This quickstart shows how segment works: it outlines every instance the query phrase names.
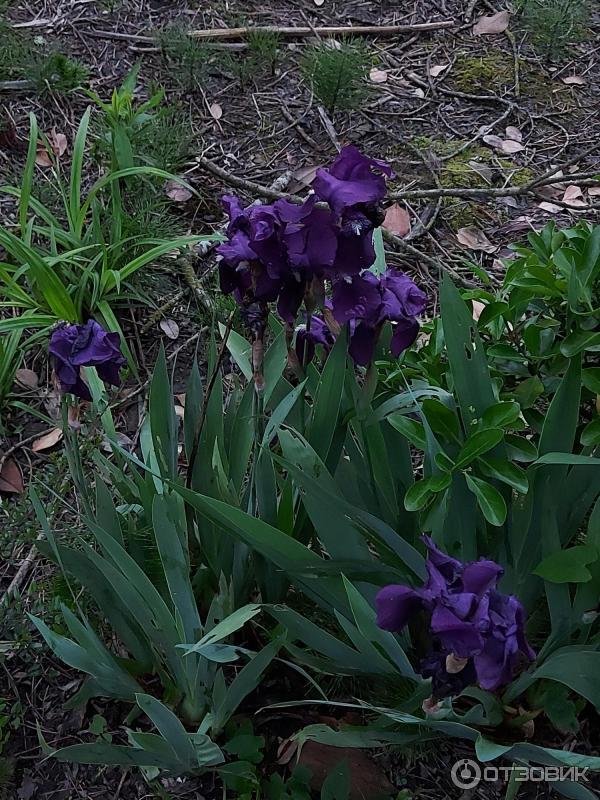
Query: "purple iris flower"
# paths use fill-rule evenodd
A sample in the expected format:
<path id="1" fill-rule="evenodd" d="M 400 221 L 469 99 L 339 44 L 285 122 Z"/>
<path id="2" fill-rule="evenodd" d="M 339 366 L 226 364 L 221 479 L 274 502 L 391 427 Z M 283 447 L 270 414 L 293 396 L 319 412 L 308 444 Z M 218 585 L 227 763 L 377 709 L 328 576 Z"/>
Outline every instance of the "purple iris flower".
<path id="1" fill-rule="evenodd" d="M 300 364 L 308 364 L 314 357 L 316 345 L 322 345 L 327 353 L 334 344 L 334 338 L 327 325 L 321 317 L 317 315 L 312 315 L 310 325 L 310 330 L 307 330 L 307 324 L 302 324 L 296 328 L 296 353 Z"/>
<path id="2" fill-rule="evenodd" d="M 525 637 L 525 612 L 517 598 L 498 592 L 496 585 L 504 571 L 495 561 L 485 560 L 465 564 L 441 552 L 429 537 L 423 537 L 427 545 L 428 553 L 427 565 L 428 579 L 423 588 L 415 589 L 400 585 L 391 585 L 383 588 L 377 595 L 377 622 L 384 630 L 401 631 L 420 611 L 429 615 L 429 626 L 435 645 L 434 652 L 464 663 L 464 668 L 474 673 L 477 682 L 483 689 L 494 690 L 511 681 L 518 666 L 524 662 L 533 660 L 535 656 Z M 429 656 L 423 662 L 425 668 L 424 677 L 433 677 L 439 688 L 445 679 Z M 450 684 L 459 686 L 453 676 Z"/>
<path id="3" fill-rule="evenodd" d="M 317 206 L 315 195 L 311 195 L 302 205 L 294 204 L 286 200 L 279 200 L 273 205 L 280 219 L 285 226 L 282 237 L 291 269 L 298 271 L 307 271 L 311 273 L 318 273 L 332 266 L 335 260 L 339 233 L 335 225 L 334 217 L 328 208 Z"/>
<path id="4" fill-rule="evenodd" d="M 119 370 L 127 363 L 121 352 L 119 334 L 105 331 L 103 327 L 91 318 L 85 325 L 63 323 L 53 331 L 49 345 L 49 351 L 52 357 L 54 370 L 59 381 L 62 391 L 71 393 L 85 400 L 91 400 L 91 395 L 88 387 L 81 377 L 80 368 L 86 366 L 95 366 L 100 378 L 106 383 L 116 386 L 120 384 Z"/>
<path id="5" fill-rule="evenodd" d="M 333 314 L 339 324 L 354 320 L 354 326 L 351 337 L 349 351 L 355 362 L 360 365 L 366 365 L 371 361 L 375 344 L 382 324 L 387 320 L 393 323 L 393 333 L 390 346 L 392 354 L 397 357 L 412 344 L 420 327 L 415 317 L 425 309 L 426 294 L 417 287 L 411 279 L 403 273 L 389 269 L 378 278 L 370 271 L 349 280 L 345 279 L 338 280 L 333 287 Z"/>
<path id="6" fill-rule="evenodd" d="M 337 216 L 342 216 L 347 209 L 359 206 L 376 205 L 382 201 L 386 192 L 386 183 L 384 175 L 392 177 L 393 173 L 389 165 L 384 161 L 365 157 L 353 144 L 343 148 L 329 169 L 318 169 L 312 186 L 318 198 L 328 203 Z"/>

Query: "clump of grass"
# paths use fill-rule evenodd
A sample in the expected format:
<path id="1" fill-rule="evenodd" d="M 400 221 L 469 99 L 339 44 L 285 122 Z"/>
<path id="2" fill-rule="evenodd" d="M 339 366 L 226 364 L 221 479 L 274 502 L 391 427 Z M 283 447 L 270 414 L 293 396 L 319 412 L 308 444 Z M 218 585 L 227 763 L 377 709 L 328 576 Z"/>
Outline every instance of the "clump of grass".
<path id="1" fill-rule="evenodd" d="M 247 50 L 237 54 L 226 53 L 221 56 L 221 66 L 227 71 L 232 73 L 238 80 L 242 89 L 249 84 L 251 80 L 266 73 L 274 74 L 277 61 L 280 38 L 276 32 L 262 29 L 249 29 L 247 36 Z"/>
<path id="2" fill-rule="evenodd" d="M 193 91 L 201 85 L 207 70 L 210 55 L 210 51 L 207 45 L 190 36 L 187 28 L 179 23 L 175 23 L 164 28 L 158 32 L 156 39 L 157 43 L 168 62 L 176 66 L 175 77 L 179 84 L 187 91 Z"/>
<path id="3" fill-rule="evenodd" d="M 588 32 L 587 23 L 591 10 L 586 0 L 521 0 L 519 7 L 523 28 L 528 31 L 532 42 L 544 57 L 550 60 L 561 58 L 566 52 L 569 44 L 582 40 Z"/>
<path id="4" fill-rule="evenodd" d="M 27 38 L 22 32 L 14 29 L 6 22 L 0 18 L 0 80 L 7 81 L 20 79 L 24 77 L 24 69 L 28 61 L 31 59 L 32 51 Z M 0 14 L 4 14 L 4 9 L 0 8 Z"/>
<path id="5" fill-rule="evenodd" d="M 177 173 L 189 158 L 194 136 L 189 118 L 184 112 L 173 106 L 169 106 L 158 110 L 150 122 L 142 126 L 137 137 L 137 144 L 147 163 L 169 172 Z"/>
<path id="6" fill-rule="evenodd" d="M 264 70 L 274 74 L 277 61 L 280 42 L 280 37 L 276 32 L 264 29 L 249 29 L 247 36 L 248 52 L 248 57 L 253 66 L 256 71 Z"/>
<path id="7" fill-rule="evenodd" d="M 303 60 L 302 67 L 305 76 L 310 83 L 315 95 L 321 104 L 332 114 L 337 110 L 351 110 L 358 107 L 366 94 L 366 77 L 370 61 L 368 50 L 361 41 L 338 41 L 330 40 L 318 44 L 309 49 Z"/>
<path id="8" fill-rule="evenodd" d="M 48 55 L 34 60 L 29 72 L 29 76 L 35 85 L 38 92 L 43 93 L 48 90 L 60 93 L 70 93 L 85 84 L 88 78 L 88 70 L 86 66 L 64 54 L 59 52 L 53 52 Z"/>

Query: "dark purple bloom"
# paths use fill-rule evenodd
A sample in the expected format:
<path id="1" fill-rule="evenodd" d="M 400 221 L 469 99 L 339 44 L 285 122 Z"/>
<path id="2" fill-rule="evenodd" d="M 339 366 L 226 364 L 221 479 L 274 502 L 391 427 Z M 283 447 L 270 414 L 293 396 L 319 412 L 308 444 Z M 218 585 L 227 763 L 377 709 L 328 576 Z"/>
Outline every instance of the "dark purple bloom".
<path id="1" fill-rule="evenodd" d="M 59 381 L 62 391 L 71 393 L 85 400 L 91 400 L 91 395 L 88 387 L 81 377 L 80 372 L 82 366 L 95 366 L 99 377 L 106 383 L 116 386 L 120 384 L 119 370 L 127 363 L 120 350 L 120 334 L 105 331 L 95 320 L 89 320 L 86 324 L 62 324 L 53 331 L 49 345 L 49 351 L 52 357 L 54 370 Z"/>
<path id="2" fill-rule="evenodd" d="M 273 205 L 285 227 L 282 236 L 290 266 L 293 270 L 313 273 L 317 273 L 332 266 L 336 255 L 339 232 L 336 227 L 334 218 L 330 210 L 316 205 L 316 198 L 313 194 L 301 205 L 292 203 L 286 200 L 279 200 Z"/>
<path id="3" fill-rule="evenodd" d="M 348 279 L 341 279 L 333 285 L 333 315 L 340 324 L 353 320 L 355 324 L 350 343 L 350 353 L 357 364 L 366 365 L 372 359 L 373 351 L 381 325 L 387 320 L 394 323 L 391 344 L 391 351 L 395 358 L 409 347 L 416 338 L 419 327 L 416 317 L 425 308 L 426 296 L 405 273 L 389 269 L 378 278 L 370 272 Z"/>
<path id="4" fill-rule="evenodd" d="M 306 364 L 313 360 L 315 352 L 316 345 L 322 345 L 327 353 L 334 344 L 333 335 L 322 318 L 316 315 L 312 315 L 310 323 L 309 331 L 306 324 L 301 325 L 296 328 L 296 343 L 295 347 L 297 356 L 300 364 Z"/>
<path id="5" fill-rule="evenodd" d="M 447 655 L 440 651 L 433 651 L 426 658 L 422 660 L 419 666 L 419 671 L 423 678 L 432 678 L 432 695 L 436 700 L 460 694 L 465 688 L 477 682 L 477 677 L 472 660 L 467 663 L 464 668 L 457 672 L 448 672 L 446 667 Z"/>
<path id="6" fill-rule="evenodd" d="M 524 631 L 525 621 L 525 614 L 521 603 L 513 596 L 503 594 L 493 590 L 490 594 L 488 611 L 490 624 L 482 651 L 473 658 L 479 684 L 482 688 L 491 690 L 512 680 L 515 663 L 535 660 L 535 653 L 527 642 Z"/>
<path id="7" fill-rule="evenodd" d="M 474 669 L 478 683 L 485 689 L 493 690 L 509 682 L 521 662 L 533 660 L 535 654 L 527 642 L 524 631 L 525 617 L 523 607 L 516 598 L 499 592 L 496 586 L 503 572 L 502 568 L 493 561 L 485 560 L 465 564 L 442 553 L 428 537 L 424 537 L 428 550 L 427 568 L 428 580 L 422 588 L 414 589 L 400 585 L 391 585 L 383 588 L 377 595 L 377 624 L 386 630 L 401 631 L 420 611 L 429 614 L 430 631 L 440 653 L 461 660 Z"/>
<path id="8" fill-rule="evenodd" d="M 353 144 L 343 148 L 329 169 L 318 169 L 312 185 L 318 198 L 328 203 L 336 215 L 340 216 L 349 208 L 366 205 L 376 205 L 384 198 L 386 191 L 386 183 L 384 175 L 392 176 L 393 172 L 388 164 L 381 160 L 365 157 Z"/>

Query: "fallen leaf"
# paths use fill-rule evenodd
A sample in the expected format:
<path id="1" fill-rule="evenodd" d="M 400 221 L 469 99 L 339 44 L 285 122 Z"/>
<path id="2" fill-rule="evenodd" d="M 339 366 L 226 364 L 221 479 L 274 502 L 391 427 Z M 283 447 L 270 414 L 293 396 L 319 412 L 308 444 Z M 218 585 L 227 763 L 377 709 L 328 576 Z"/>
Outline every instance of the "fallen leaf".
<path id="1" fill-rule="evenodd" d="M 28 389 L 33 389 L 37 388 L 39 381 L 38 375 L 32 370 L 24 368 L 22 369 L 18 369 L 15 374 L 15 381 L 20 387 Z"/>
<path id="2" fill-rule="evenodd" d="M 491 243 L 483 232 L 474 226 L 468 226 L 458 230 L 457 237 L 459 243 L 473 250 L 479 250 L 488 253 L 496 252 L 497 247 Z"/>
<path id="3" fill-rule="evenodd" d="M 383 83 L 387 82 L 388 78 L 388 73 L 384 70 L 376 68 L 371 68 L 369 75 L 370 80 L 375 83 Z"/>
<path id="4" fill-rule="evenodd" d="M 567 85 L 587 85 L 587 80 L 583 76 L 575 75 L 566 76 L 561 78 L 562 82 Z"/>
<path id="5" fill-rule="evenodd" d="M 562 198 L 563 202 L 570 202 L 575 199 L 582 197 L 583 193 L 580 187 L 576 185 L 569 185 L 565 190 Z"/>
<path id="6" fill-rule="evenodd" d="M 44 167 L 51 167 L 53 162 L 51 157 L 43 143 L 39 143 L 37 148 L 36 153 L 35 163 L 39 166 Z"/>
<path id="7" fill-rule="evenodd" d="M 467 163 L 470 168 L 476 173 L 482 177 L 487 183 L 491 184 L 493 176 L 493 169 L 489 165 L 484 162 L 480 162 L 475 160 L 469 160 Z"/>
<path id="8" fill-rule="evenodd" d="M 502 138 L 496 135 L 492 134 L 488 134 L 482 137 L 482 141 L 492 147 L 497 149 L 501 149 L 504 142 Z"/>
<path id="9" fill-rule="evenodd" d="M 134 443 L 132 439 L 125 434 L 121 432 L 117 432 L 117 444 L 124 449 L 131 451 L 133 450 Z M 105 438 L 101 443 L 100 447 L 104 452 L 111 453 L 113 449 L 113 445 L 109 439 Z"/>
<path id="10" fill-rule="evenodd" d="M 54 127 L 47 137 L 47 143 L 41 140 L 38 144 L 36 154 L 36 162 L 39 166 L 48 167 L 52 166 L 53 160 L 48 150 L 48 146 L 56 159 L 60 159 L 67 149 L 67 138 L 65 134 L 58 133 Z"/>
<path id="11" fill-rule="evenodd" d="M 313 0 L 315 5 L 319 7 L 320 7 L 323 5 L 324 5 L 325 0 Z"/>
<path id="12" fill-rule="evenodd" d="M 479 18 L 473 27 L 472 31 L 473 35 L 480 36 L 478 35 L 497 34 L 502 33 L 506 31 L 509 25 L 510 19 L 510 13 L 507 11 L 502 11 L 490 16 L 483 16 Z"/>
<path id="13" fill-rule="evenodd" d="M 179 405 L 175 404 L 174 407 L 175 413 L 177 418 L 183 420 L 184 418 L 185 411 L 183 407 Z"/>
<path id="14" fill-rule="evenodd" d="M 588 206 L 583 196 L 583 191 L 578 185 L 568 185 L 562 197 L 563 202 L 569 203 L 570 206 L 584 208 Z"/>
<path id="15" fill-rule="evenodd" d="M 476 321 L 478 321 L 483 311 L 486 307 L 486 305 L 476 300 L 472 300 L 472 318 Z"/>
<path id="16" fill-rule="evenodd" d="M 350 777 L 350 800 L 362 800 L 367 797 L 371 800 L 383 800 L 396 791 L 384 773 L 382 768 L 369 758 L 365 751 L 353 748 L 336 747 L 329 745 L 325 745 L 312 741 L 307 741 L 303 746 L 298 760 L 298 764 L 308 768 L 311 773 L 311 787 L 316 791 L 320 790 L 325 780 L 342 761 L 346 762 Z"/>
<path id="17" fill-rule="evenodd" d="M 168 197 L 175 202 L 187 202 L 192 196 L 192 192 L 175 180 L 168 180 L 165 185 L 165 190 Z"/>
<path id="18" fill-rule="evenodd" d="M 425 93 L 423 89 L 419 87 L 414 90 L 413 95 L 418 98 L 422 99 L 425 97 Z"/>
<path id="19" fill-rule="evenodd" d="M 45 434 L 38 438 L 33 443 L 32 448 L 33 452 L 38 452 L 52 448 L 63 438 L 63 431 L 59 428 L 53 428 Z"/>
<path id="20" fill-rule="evenodd" d="M 505 130 L 505 134 L 507 138 L 513 140 L 517 142 L 522 142 L 523 136 L 522 132 L 514 126 L 507 126 Z"/>
<path id="21" fill-rule="evenodd" d="M 508 195 L 509 196 L 498 197 L 497 202 L 507 207 L 518 208 L 519 204 L 514 196 Z"/>
<path id="22" fill-rule="evenodd" d="M 218 103 L 214 103 L 209 106 L 209 111 L 211 115 L 215 120 L 219 120 L 223 114 L 223 109 Z"/>
<path id="23" fill-rule="evenodd" d="M 600 186 L 593 186 L 588 188 L 588 195 L 591 197 L 600 196 Z"/>
<path id="24" fill-rule="evenodd" d="M 293 178 L 288 187 L 289 192 L 293 194 L 299 190 L 308 186 L 312 183 L 316 175 L 317 170 L 319 169 L 321 165 L 308 165 L 310 166 L 301 167 L 293 173 Z"/>
<path id="25" fill-rule="evenodd" d="M 395 202 L 386 211 L 382 227 L 402 237 L 409 233 L 411 229 L 411 222 L 409 213 Z"/>
<path id="26" fill-rule="evenodd" d="M 69 405 L 68 409 L 67 418 L 69 427 L 74 430 L 79 430 L 81 427 L 80 417 L 81 409 L 81 403 L 76 403 L 72 405 Z"/>
<path id="27" fill-rule="evenodd" d="M 544 201 L 538 204 L 538 208 L 539 208 L 549 213 L 554 214 L 559 213 L 563 209 L 559 206 L 550 202 Z"/>
<path id="28" fill-rule="evenodd" d="M 512 154 L 525 150 L 524 145 L 517 141 L 511 139 L 507 139 L 502 142 L 501 150 L 508 154 Z"/>
<path id="29" fill-rule="evenodd" d="M 22 474 L 19 465 L 12 459 L 7 457 L 0 471 L 0 492 L 15 494 L 21 494 L 24 490 Z"/>
<path id="30" fill-rule="evenodd" d="M 166 335 L 170 339 L 174 340 L 178 338 L 179 334 L 179 327 L 175 320 L 169 318 L 167 319 L 162 319 L 159 324 L 161 329 Z"/>
<path id="31" fill-rule="evenodd" d="M 440 65 L 435 65 L 430 68 L 429 73 L 430 76 L 435 78 L 447 69 L 451 64 L 442 64 Z"/>

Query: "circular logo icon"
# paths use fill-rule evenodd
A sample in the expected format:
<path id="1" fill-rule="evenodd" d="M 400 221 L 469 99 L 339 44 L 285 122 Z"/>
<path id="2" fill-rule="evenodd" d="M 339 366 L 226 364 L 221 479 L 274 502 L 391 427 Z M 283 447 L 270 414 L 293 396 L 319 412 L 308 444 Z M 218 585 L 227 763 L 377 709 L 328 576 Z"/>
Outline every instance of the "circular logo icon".
<path id="1" fill-rule="evenodd" d="M 468 759 L 461 759 L 454 764 L 451 771 L 451 780 L 456 787 L 464 790 L 473 788 L 477 786 L 481 779 L 482 773 L 480 766 L 475 761 Z"/>

